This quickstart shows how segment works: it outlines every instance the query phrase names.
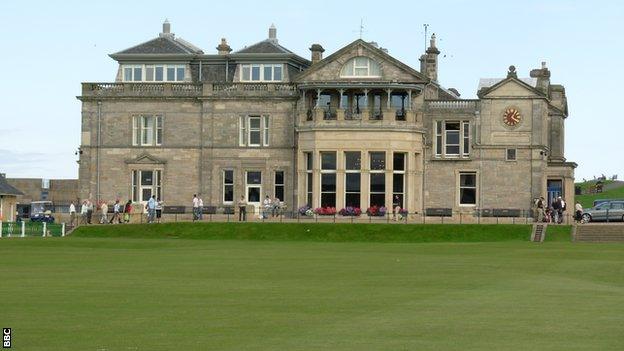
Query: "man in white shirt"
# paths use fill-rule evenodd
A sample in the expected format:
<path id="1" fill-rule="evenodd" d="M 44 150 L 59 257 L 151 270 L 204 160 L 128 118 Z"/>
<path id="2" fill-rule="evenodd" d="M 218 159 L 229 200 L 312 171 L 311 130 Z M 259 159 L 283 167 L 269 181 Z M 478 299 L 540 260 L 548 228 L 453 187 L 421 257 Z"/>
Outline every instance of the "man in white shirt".
<path id="1" fill-rule="evenodd" d="M 203 220 L 203 199 L 201 198 L 199 198 L 198 203 L 198 218 L 199 220 Z"/>
<path id="2" fill-rule="evenodd" d="M 70 220 L 70 227 L 74 227 L 76 218 L 76 208 L 73 201 L 70 204 L 69 208 Z"/>
<path id="3" fill-rule="evenodd" d="M 113 208 L 114 213 L 109 223 L 112 224 L 115 220 L 116 219 L 118 223 L 121 223 L 121 216 L 120 214 L 121 210 L 121 206 L 118 199 L 116 201 Z"/>
<path id="4" fill-rule="evenodd" d="M 199 204 L 199 200 L 196 194 L 195 195 L 194 193 L 192 202 L 193 212 L 193 221 L 197 220 L 198 218 Z"/>

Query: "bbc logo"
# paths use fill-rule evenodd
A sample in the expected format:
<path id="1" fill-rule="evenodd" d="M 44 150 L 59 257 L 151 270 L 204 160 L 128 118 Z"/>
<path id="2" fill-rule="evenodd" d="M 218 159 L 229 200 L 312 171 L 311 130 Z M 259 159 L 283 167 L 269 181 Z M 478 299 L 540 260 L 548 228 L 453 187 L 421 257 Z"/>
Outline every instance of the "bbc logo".
<path id="1" fill-rule="evenodd" d="M 11 328 L 3 328 L 3 348 L 11 348 Z"/>

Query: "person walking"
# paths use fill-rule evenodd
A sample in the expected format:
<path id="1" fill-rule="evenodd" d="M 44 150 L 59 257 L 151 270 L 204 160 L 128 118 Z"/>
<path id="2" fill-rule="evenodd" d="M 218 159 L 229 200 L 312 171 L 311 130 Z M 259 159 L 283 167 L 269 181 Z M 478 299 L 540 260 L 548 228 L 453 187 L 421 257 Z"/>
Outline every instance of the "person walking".
<path id="1" fill-rule="evenodd" d="M 75 224 L 76 218 L 76 208 L 73 201 L 70 204 L 69 208 L 70 220 L 70 227 L 73 228 Z"/>
<path id="2" fill-rule="evenodd" d="M 109 222 L 109 224 L 113 224 L 113 223 L 116 219 L 119 225 L 121 222 L 121 216 L 120 214 L 121 210 L 121 206 L 119 200 L 117 199 L 113 207 L 113 215 Z"/>
<path id="3" fill-rule="evenodd" d="M 537 209 L 537 221 L 539 222 L 543 222 L 545 219 L 546 215 L 545 208 L 544 197 L 540 197 L 537 201 L 536 205 Z"/>
<path id="4" fill-rule="evenodd" d="M 123 219 L 124 217 L 124 223 L 129 223 L 132 210 L 132 204 L 131 200 L 128 200 L 124 207 L 124 214 Z"/>
<path id="5" fill-rule="evenodd" d="M 401 203 L 400 199 L 398 195 L 395 195 L 393 199 L 392 208 L 392 216 L 394 221 L 397 221 L 397 215 L 400 215 L 400 213 L 399 213 L 401 209 L 400 203 Z"/>
<path id="6" fill-rule="evenodd" d="M 553 222 L 555 223 L 559 223 L 559 216 L 561 212 L 561 198 L 559 197 L 557 197 L 552 203 L 553 218 Z"/>
<path id="7" fill-rule="evenodd" d="M 246 203 L 245 198 L 242 194 L 237 204 L 239 209 L 239 221 L 246 221 L 246 211 L 247 201 Z"/>
<path id="8" fill-rule="evenodd" d="M 559 195 L 558 199 L 560 203 L 559 216 L 558 214 L 559 220 L 558 224 L 562 224 L 564 220 L 564 212 L 565 212 L 567 208 L 565 200 L 560 196 Z"/>
<path id="9" fill-rule="evenodd" d="M 148 201 L 147 205 L 146 205 L 148 212 L 148 217 L 147 221 L 148 223 L 152 223 L 154 222 L 156 207 L 156 197 L 157 196 L 153 195 L 152 196 Z"/>
<path id="10" fill-rule="evenodd" d="M 198 201 L 198 218 L 199 220 L 203 220 L 203 199 L 200 197 Z"/>
<path id="11" fill-rule="evenodd" d="M 271 209 L 272 217 L 277 217 L 280 215 L 281 203 L 280 199 L 277 197 L 275 197 L 272 202 L 272 203 Z"/>
<path id="12" fill-rule="evenodd" d="M 196 193 L 195 195 L 194 193 L 192 202 L 193 214 L 193 221 L 196 221 L 198 218 L 199 200 Z"/>
<path id="13" fill-rule="evenodd" d="M 103 201 L 100 206 L 101 215 L 100 220 L 100 224 L 106 224 L 108 221 L 108 217 L 107 219 L 108 213 L 108 206 L 106 202 L 104 201 Z"/>
<path id="14" fill-rule="evenodd" d="M 88 199 L 86 203 L 87 209 L 87 216 L 86 214 L 87 220 L 87 224 L 92 224 L 92 219 L 94 208 L 94 206 L 90 199 Z"/>

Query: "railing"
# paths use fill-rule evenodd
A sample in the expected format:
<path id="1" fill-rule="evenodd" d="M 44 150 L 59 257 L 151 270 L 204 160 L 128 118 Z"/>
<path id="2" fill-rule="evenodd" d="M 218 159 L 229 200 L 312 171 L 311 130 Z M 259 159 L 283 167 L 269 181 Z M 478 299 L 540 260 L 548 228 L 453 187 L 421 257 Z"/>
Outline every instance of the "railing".
<path id="1" fill-rule="evenodd" d="M 324 112 L 324 120 L 336 120 L 337 118 L 337 114 L 336 110 L 329 109 L 325 109 Z"/>
<path id="2" fill-rule="evenodd" d="M 209 83 L 205 84 L 189 83 L 82 83 L 82 97 L 95 96 L 142 96 L 146 97 L 157 96 L 188 96 L 192 97 L 201 96 L 253 96 L 257 95 L 276 96 L 297 96 L 298 92 L 295 84 L 283 83 Z"/>
<path id="3" fill-rule="evenodd" d="M 479 100 L 430 100 L 425 102 L 428 109 L 454 109 L 471 110 L 475 110 L 478 108 L 478 104 Z"/>

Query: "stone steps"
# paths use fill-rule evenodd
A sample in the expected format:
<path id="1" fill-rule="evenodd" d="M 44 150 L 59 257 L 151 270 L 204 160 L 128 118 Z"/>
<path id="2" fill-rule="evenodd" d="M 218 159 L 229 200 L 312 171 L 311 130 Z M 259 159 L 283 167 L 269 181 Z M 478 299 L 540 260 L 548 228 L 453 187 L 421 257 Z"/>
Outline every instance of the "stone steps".
<path id="1" fill-rule="evenodd" d="M 588 224 L 576 226 L 573 235 L 573 240 L 579 242 L 624 242 L 624 225 L 620 224 L 616 225 L 595 225 Z"/>
<path id="2" fill-rule="evenodd" d="M 531 240 L 533 242 L 543 242 L 546 234 L 547 225 L 545 224 L 535 224 L 532 231 Z"/>

